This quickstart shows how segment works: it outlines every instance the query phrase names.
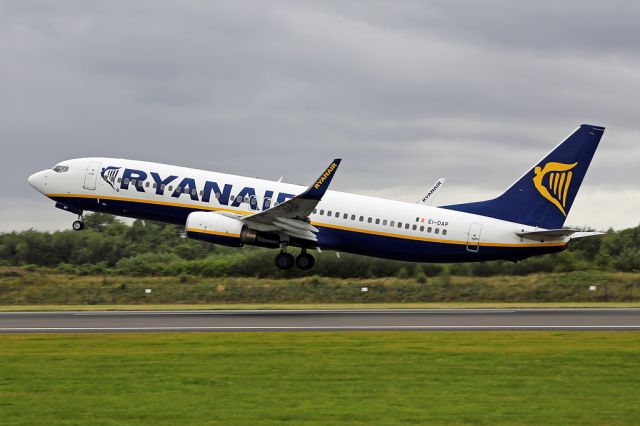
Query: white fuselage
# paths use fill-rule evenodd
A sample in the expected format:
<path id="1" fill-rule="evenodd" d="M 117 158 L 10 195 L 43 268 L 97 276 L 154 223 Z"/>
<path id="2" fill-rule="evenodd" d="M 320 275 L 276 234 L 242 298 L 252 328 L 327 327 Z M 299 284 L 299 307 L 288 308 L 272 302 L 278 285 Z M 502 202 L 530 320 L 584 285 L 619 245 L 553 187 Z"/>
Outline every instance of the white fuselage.
<path id="1" fill-rule="evenodd" d="M 562 250 L 568 242 L 568 238 L 551 242 L 541 242 L 524 239 L 516 235 L 515 231 L 535 231 L 533 227 L 482 216 L 440 208 L 336 191 L 327 191 L 310 218 L 311 224 L 320 229 L 317 246 L 321 248 L 400 260 L 445 262 L 508 259 L 516 260 L 533 255 Z M 135 160 L 107 158 L 84 158 L 61 162 L 59 171 L 47 170 L 32 175 L 28 181 L 44 195 L 74 210 L 101 211 L 136 218 L 156 220 L 183 225 L 189 213 L 195 211 L 216 211 L 247 215 L 263 210 L 303 192 L 305 187 L 286 183 Z"/>

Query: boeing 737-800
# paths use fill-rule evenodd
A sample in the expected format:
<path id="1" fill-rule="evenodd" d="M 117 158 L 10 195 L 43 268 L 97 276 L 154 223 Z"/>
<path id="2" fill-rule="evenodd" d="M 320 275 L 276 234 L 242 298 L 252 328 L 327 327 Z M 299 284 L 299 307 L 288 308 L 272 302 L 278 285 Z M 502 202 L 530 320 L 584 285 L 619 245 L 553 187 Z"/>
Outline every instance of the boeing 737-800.
<path id="1" fill-rule="evenodd" d="M 275 261 L 278 268 L 289 269 L 296 265 L 302 269 L 310 269 L 316 263 L 310 249 L 332 250 L 390 259 L 420 262 L 470 262 L 503 259 L 516 261 L 535 255 L 563 251 L 572 239 L 598 234 L 562 228 L 604 131 L 603 127 L 582 125 L 499 196 L 492 200 L 434 207 L 422 202 L 416 204 L 328 190 L 342 160 L 336 158 L 309 187 L 142 161 L 110 158 L 83 158 L 64 161 L 49 169 L 31 175 L 27 180 L 34 188 L 56 202 L 55 206 L 78 215 L 72 229 L 83 230 L 83 211 L 103 212 L 121 216 L 165 222 L 185 226 L 186 237 L 234 247 L 249 245 L 280 249 Z M 287 250 L 296 246 L 302 250 L 296 258 Z"/>

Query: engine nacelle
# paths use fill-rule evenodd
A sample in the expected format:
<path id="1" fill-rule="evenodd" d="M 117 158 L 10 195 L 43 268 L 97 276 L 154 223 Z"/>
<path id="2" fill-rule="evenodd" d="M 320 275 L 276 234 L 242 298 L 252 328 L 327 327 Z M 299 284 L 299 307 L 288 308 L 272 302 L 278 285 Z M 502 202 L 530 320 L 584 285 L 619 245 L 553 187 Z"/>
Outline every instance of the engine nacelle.
<path id="1" fill-rule="evenodd" d="M 190 238 L 233 247 L 239 247 L 243 245 L 242 234 L 245 225 L 239 220 L 225 216 L 212 212 L 194 212 L 188 215 L 186 223 L 186 235 Z"/>
<path id="2" fill-rule="evenodd" d="M 190 238 L 223 245 L 235 247 L 240 247 L 245 244 L 263 247 L 274 248 L 279 247 L 279 241 L 278 236 L 261 233 L 247 227 L 244 223 L 239 220 L 213 212 L 194 212 L 188 215 L 186 223 L 186 236 Z"/>

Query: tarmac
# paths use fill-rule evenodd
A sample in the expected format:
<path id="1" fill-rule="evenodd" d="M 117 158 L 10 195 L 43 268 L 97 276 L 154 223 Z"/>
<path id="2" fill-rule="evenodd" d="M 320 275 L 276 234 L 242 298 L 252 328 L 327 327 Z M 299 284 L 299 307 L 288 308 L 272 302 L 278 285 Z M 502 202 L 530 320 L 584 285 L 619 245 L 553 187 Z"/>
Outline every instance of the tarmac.
<path id="1" fill-rule="evenodd" d="M 87 332 L 127 332 L 250 331 L 346 331 L 369 330 L 418 331 L 455 330 L 617 330 L 640 331 L 640 309 L 629 308 L 559 309 L 350 309 L 328 310 L 225 310 L 203 311 L 77 311 L 55 312 L 0 312 L 0 333 L 64 333 Z"/>

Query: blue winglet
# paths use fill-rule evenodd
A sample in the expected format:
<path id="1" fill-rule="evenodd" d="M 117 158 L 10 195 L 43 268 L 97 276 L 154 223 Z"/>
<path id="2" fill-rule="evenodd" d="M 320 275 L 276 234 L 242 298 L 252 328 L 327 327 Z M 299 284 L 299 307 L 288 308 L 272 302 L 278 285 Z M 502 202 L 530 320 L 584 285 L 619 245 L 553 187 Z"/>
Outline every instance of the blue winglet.
<path id="1" fill-rule="evenodd" d="M 302 194 L 298 197 L 300 198 L 320 201 L 324 195 L 327 190 L 338 167 L 342 159 L 334 159 L 333 161 L 314 183 Z"/>

